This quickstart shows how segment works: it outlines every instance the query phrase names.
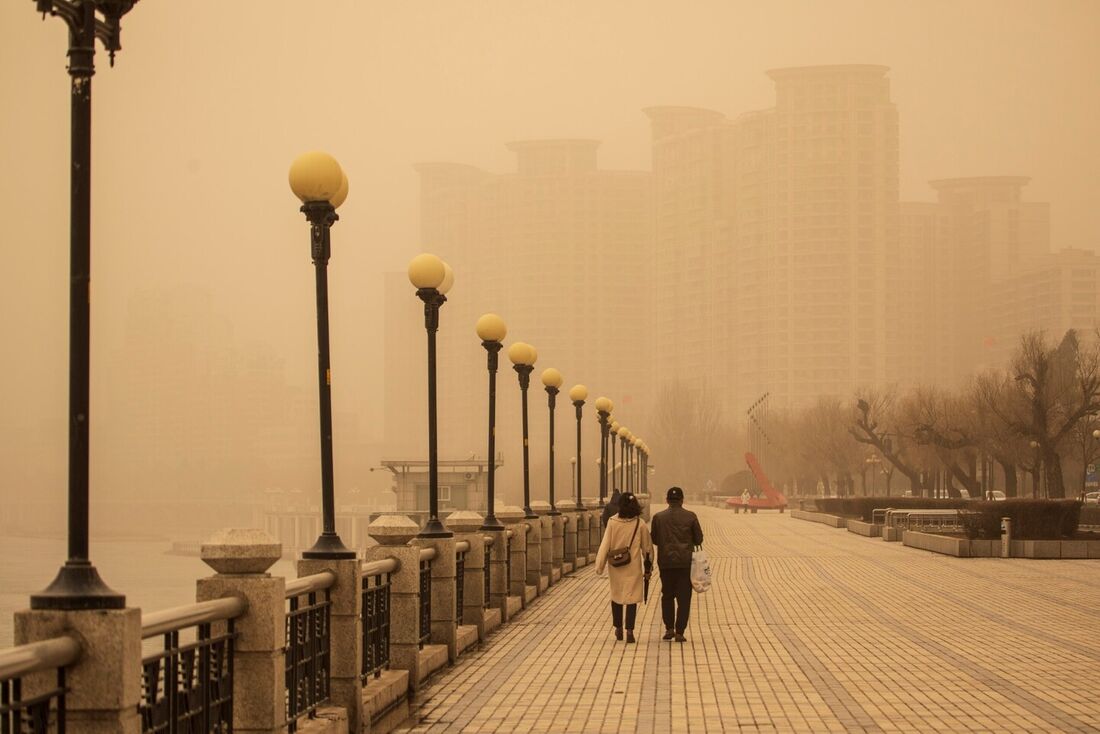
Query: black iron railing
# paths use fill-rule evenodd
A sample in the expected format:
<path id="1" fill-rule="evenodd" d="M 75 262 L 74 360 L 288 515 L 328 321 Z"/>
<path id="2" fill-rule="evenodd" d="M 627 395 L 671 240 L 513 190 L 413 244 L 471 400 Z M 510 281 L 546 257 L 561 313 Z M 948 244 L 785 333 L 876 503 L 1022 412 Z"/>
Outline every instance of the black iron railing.
<path id="1" fill-rule="evenodd" d="M 513 530 L 506 530 L 506 565 L 505 596 L 510 595 L 512 575 L 512 548 Z"/>
<path id="2" fill-rule="evenodd" d="M 463 620 L 464 600 L 464 576 L 466 551 L 456 552 L 455 579 L 456 618 L 456 624 L 461 625 Z"/>
<path id="3" fill-rule="evenodd" d="M 317 707 L 326 702 L 329 696 L 330 670 L 330 619 L 331 605 L 328 590 L 336 580 L 332 572 L 322 572 L 287 582 L 286 589 L 287 600 L 285 669 L 287 701 L 286 706 L 288 732 L 296 732 L 298 719 L 303 716 L 312 716 Z"/>
<path id="4" fill-rule="evenodd" d="M 144 656 L 142 662 L 142 692 L 139 709 L 143 734 L 163 733 L 168 734 L 199 732 L 220 734 L 232 731 L 233 709 L 233 687 L 234 619 L 245 611 L 245 603 L 240 599 L 233 597 L 188 605 L 145 615 L 142 619 L 142 639 L 163 637 L 162 649 Z M 188 638 L 193 628 L 194 639 L 181 640 L 181 632 Z"/>
<path id="5" fill-rule="evenodd" d="M 378 677 L 389 664 L 390 597 L 390 575 L 397 570 L 398 566 L 396 559 L 391 558 L 364 564 L 361 574 L 362 584 L 362 614 L 363 656 L 361 670 L 361 678 Z"/>
<path id="6" fill-rule="evenodd" d="M 65 668 L 75 662 L 80 654 L 80 644 L 70 637 L 62 637 L 19 646 L 0 651 L 0 732 L 6 734 L 65 734 Z M 48 671 L 56 668 L 56 685 L 25 690 L 24 678 L 32 674 Z"/>
<path id="7" fill-rule="evenodd" d="M 421 648 L 430 641 L 431 625 L 431 559 L 434 555 L 434 549 L 422 549 L 420 553 L 419 586 L 419 644 Z M 427 552 L 432 554 L 426 557 Z"/>
<path id="8" fill-rule="evenodd" d="M 491 607 L 491 549 L 493 544 L 493 540 L 492 536 L 483 536 L 484 548 L 483 581 L 484 585 L 483 608 L 487 609 Z"/>

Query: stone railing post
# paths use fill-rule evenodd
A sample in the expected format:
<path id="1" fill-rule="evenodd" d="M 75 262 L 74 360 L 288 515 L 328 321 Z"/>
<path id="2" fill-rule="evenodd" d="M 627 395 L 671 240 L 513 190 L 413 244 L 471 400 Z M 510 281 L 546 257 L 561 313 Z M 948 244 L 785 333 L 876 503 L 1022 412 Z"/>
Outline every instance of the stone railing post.
<path id="1" fill-rule="evenodd" d="M 559 512 L 551 517 L 552 527 L 551 533 L 552 549 L 552 568 L 551 579 L 555 577 L 560 578 L 562 571 L 562 565 L 564 558 L 564 520 L 565 516 Z"/>
<path id="2" fill-rule="evenodd" d="M 588 544 L 589 562 L 594 564 L 596 555 L 602 538 L 602 531 L 601 522 L 602 508 L 600 508 L 598 498 L 585 499 L 585 504 L 588 511 L 588 523 L 589 533 Z"/>
<path id="3" fill-rule="evenodd" d="M 452 665 L 457 658 L 457 629 L 455 575 L 456 571 L 455 540 L 453 536 L 444 538 L 417 537 L 416 544 L 423 548 L 433 548 L 436 552 L 436 556 L 431 562 L 431 625 L 430 640 L 432 644 L 447 645 L 448 659 Z"/>
<path id="4" fill-rule="evenodd" d="M 246 610 L 235 622 L 233 693 L 233 731 L 274 733 L 286 731 L 285 647 L 286 623 L 285 578 L 271 575 L 266 571 L 281 558 L 282 546 L 264 531 L 256 529 L 226 529 L 217 532 L 201 546 L 201 559 L 216 572 L 214 576 L 198 579 L 196 598 L 200 602 L 232 596 L 243 598 L 247 604 Z"/>
<path id="5" fill-rule="evenodd" d="M 22 645 L 67 635 L 79 639 L 81 652 L 76 662 L 66 669 L 66 719 L 69 731 L 96 734 L 140 734 L 141 724 L 137 709 L 141 694 L 141 612 L 138 607 L 113 610 L 18 610 L 14 616 L 14 644 Z M 29 676 L 23 682 L 24 701 L 37 690 L 46 691 L 56 687 L 57 677 L 51 672 Z M 9 718 L 6 712 L 0 718 L 6 723 Z M 21 731 L 20 724 L 16 722 L 16 731 Z"/>
<path id="6" fill-rule="evenodd" d="M 553 554 L 553 518 L 549 514 L 552 507 L 546 502 L 539 501 L 531 503 L 532 509 L 539 515 L 540 535 L 541 543 L 540 547 L 539 592 L 543 592 L 552 584 Z"/>
<path id="7" fill-rule="evenodd" d="M 509 587 L 509 580 L 507 576 L 507 563 L 508 557 L 506 529 L 481 531 L 493 538 L 493 542 L 489 549 L 489 555 L 487 559 L 487 567 L 490 574 L 490 605 L 500 611 L 500 621 L 503 625 L 509 620 L 507 599 Z"/>
<path id="8" fill-rule="evenodd" d="M 642 518 L 648 523 L 651 521 L 650 495 L 645 493 L 636 494 L 636 496 L 642 509 Z"/>
<path id="9" fill-rule="evenodd" d="M 523 510 L 514 506 L 507 506 L 496 512 L 497 519 L 514 533 L 511 539 L 511 574 L 508 580 L 508 594 L 522 599 L 526 597 L 527 557 L 526 549 L 527 541 Z"/>
<path id="10" fill-rule="evenodd" d="M 588 515 L 587 510 L 578 510 L 574 509 L 573 514 L 577 529 L 576 554 L 574 565 L 575 569 L 587 565 L 588 561 L 589 529 Z"/>
<path id="11" fill-rule="evenodd" d="M 525 548 L 526 552 L 526 573 L 525 582 L 528 587 L 533 587 L 537 593 L 545 589 L 545 584 L 541 584 L 541 565 L 542 531 L 541 519 L 537 516 L 534 517 L 525 517 L 524 522 L 531 529 L 526 534 Z"/>
<path id="12" fill-rule="evenodd" d="M 564 513 L 561 517 L 563 528 L 563 563 L 568 565 L 570 570 L 575 570 L 575 564 L 577 556 L 577 525 L 576 516 L 574 511 L 575 505 L 572 500 L 563 500 L 558 503 L 559 509 Z"/>
<path id="13" fill-rule="evenodd" d="M 329 651 L 330 685 L 329 700 L 332 705 L 344 708 L 347 713 L 349 731 L 360 731 L 364 719 L 361 675 L 363 658 L 361 561 L 357 559 L 323 560 L 319 559 L 301 559 L 296 563 L 299 577 L 329 571 L 337 577 L 329 591 L 330 609 L 330 646 Z"/>
<path id="14" fill-rule="evenodd" d="M 485 641 L 487 634 L 484 616 L 484 576 L 488 571 L 487 554 L 483 539 L 484 533 L 480 529 L 484 521 L 481 515 L 472 511 L 459 511 L 451 514 L 447 519 L 447 525 L 455 534 L 456 543 L 462 541 L 468 542 L 470 546 L 464 557 L 463 592 L 463 609 L 457 610 L 459 624 L 476 625 L 479 641 Z"/>
<path id="15" fill-rule="evenodd" d="M 410 690 L 416 691 L 420 687 L 419 642 L 419 548 L 408 544 L 420 531 L 418 524 L 403 515 L 382 515 L 369 524 L 367 532 L 379 545 L 366 547 L 365 556 L 367 561 L 381 560 L 390 557 L 397 559 L 398 568 L 390 577 L 390 616 L 389 639 L 390 669 L 408 670 L 408 683 Z"/>

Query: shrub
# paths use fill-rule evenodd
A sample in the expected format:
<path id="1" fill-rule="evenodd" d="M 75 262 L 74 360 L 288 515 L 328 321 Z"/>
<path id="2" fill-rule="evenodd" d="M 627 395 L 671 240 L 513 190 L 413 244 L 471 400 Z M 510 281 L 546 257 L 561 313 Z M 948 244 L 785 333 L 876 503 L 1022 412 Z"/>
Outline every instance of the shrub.
<path id="1" fill-rule="evenodd" d="M 820 498 L 815 501 L 819 511 L 827 513 L 860 519 L 865 522 L 871 522 L 874 509 L 961 509 L 968 506 L 968 501 L 960 499 L 935 499 L 916 497 L 861 497 L 827 498 Z"/>
<path id="2" fill-rule="evenodd" d="M 997 539 L 1001 536 L 1001 518 L 1011 518 L 1013 538 L 1023 540 L 1052 540 L 1073 536 L 1077 531 L 1081 510 L 1081 503 L 1075 500 L 1011 499 L 1003 501 L 971 501 L 968 509 L 975 513 L 964 520 L 968 536 L 972 538 Z"/>
<path id="3" fill-rule="evenodd" d="M 1094 505 L 1084 505 L 1081 510 L 1079 521 L 1081 525 L 1100 525 L 1100 506 Z"/>

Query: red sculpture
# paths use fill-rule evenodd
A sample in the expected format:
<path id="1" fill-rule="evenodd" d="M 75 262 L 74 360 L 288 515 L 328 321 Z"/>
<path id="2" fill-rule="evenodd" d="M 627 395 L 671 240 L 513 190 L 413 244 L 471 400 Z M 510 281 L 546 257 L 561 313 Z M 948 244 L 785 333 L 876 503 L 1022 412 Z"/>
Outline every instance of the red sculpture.
<path id="1" fill-rule="evenodd" d="M 749 452 L 745 454 L 746 462 L 764 496 L 760 497 L 750 497 L 746 505 L 739 496 L 727 500 L 728 505 L 735 508 L 762 509 L 778 509 L 783 512 L 787 504 L 786 496 L 774 487 L 763 471 L 757 458 L 753 453 Z"/>

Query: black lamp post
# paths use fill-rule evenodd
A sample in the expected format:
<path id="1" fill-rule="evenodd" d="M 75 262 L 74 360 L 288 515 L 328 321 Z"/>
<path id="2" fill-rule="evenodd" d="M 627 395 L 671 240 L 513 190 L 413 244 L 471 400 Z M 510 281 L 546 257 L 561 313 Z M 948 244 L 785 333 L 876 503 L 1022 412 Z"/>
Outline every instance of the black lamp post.
<path id="1" fill-rule="evenodd" d="M 555 417 L 556 397 L 564 380 L 559 371 L 553 368 L 548 368 L 542 372 L 541 378 L 548 396 L 549 420 L 548 456 L 549 470 L 549 478 L 548 497 L 551 508 L 549 514 L 556 517 L 562 513 L 556 508 L 555 496 Z"/>
<path id="2" fill-rule="evenodd" d="M 90 274 L 91 115 L 91 83 L 94 72 L 95 41 L 99 39 L 109 53 L 112 66 L 115 54 L 120 48 L 120 23 L 122 16 L 131 10 L 136 0 L 36 0 L 36 11 L 61 17 L 69 29 L 68 70 L 71 80 L 70 253 L 68 512 L 68 559 L 46 589 L 30 597 L 31 609 L 120 609 L 125 607 L 125 596 L 109 588 L 100 577 L 89 557 L 89 470 Z"/>
<path id="3" fill-rule="evenodd" d="M 507 334 L 506 323 L 497 314 L 489 313 L 479 318 L 476 328 L 478 334 L 487 353 L 487 364 L 489 377 L 488 394 L 488 455 L 489 459 L 487 493 L 487 511 L 481 530 L 501 530 L 505 527 L 495 518 L 495 470 L 496 466 L 495 431 L 496 396 L 496 375 L 498 367 L 498 354 L 502 347 L 501 342 Z"/>
<path id="4" fill-rule="evenodd" d="M 335 529 L 330 350 L 328 303 L 327 267 L 331 254 L 330 228 L 339 218 L 335 211 L 344 201 L 348 192 L 347 178 L 336 160 L 321 151 L 300 155 L 292 164 L 289 176 L 291 189 L 303 203 L 301 209 L 310 224 L 311 257 L 315 268 L 318 357 L 318 373 L 323 523 L 322 532 L 313 546 L 301 555 L 308 559 L 355 559 L 355 552 L 345 547 Z"/>
<path id="5" fill-rule="evenodd" d="M 610 468 L 611 491 L 613 495 L 618 489 L 618 468 L 616 458 L 616 444 L 618 440 L 618 433 L 620 426 L 617 420 L 612 420 L 610 424 L 609 431 L 610 457 L 611 457 Z"/>
<path id="6" fill-rule="evenodd" d="M 624 426 L 620 426 L 618 433 L 618 437 L 620 444 L 619 488 L 621 492 L 628 492 L 627 477 L 627 438 L 629 434 L 629 429 Z"/>
<path id="7" fill-rule="evenodd" d="M 533 512 L 530 506 L 529 442 L 528 423 L 528 404 L 527 395 L 530 382 L 530 375 L 537 358 L 537 353 L 534 347 L 524 342 L 514 342 L 509 349 L 509 358 L 513 363 L 513 368 L 517 372 L 521 395 L 522 417 L 522 438 L 524 509 L 526 519 L 537 519 L 538 515 Z"/>
<path id="8" fill-rule="evenodd" d="M 596 399 L 595 404 L 601 431 L 600 456 L 600 469 L 599 504 L 602 508 L 605 504 L 607 493 L 607 465 L 608 453 L 607 446 L 610 426 L 608 421 L 613 405 L 612 401 L 604 396 Z"/>
<path id="9" fill-rule="evenodd" d="M 575 408 L 577 426 L 576 434 L 576 510 L 584 510 L 582 499 L 582 452 L 581 441 L 582 431 L 581 427 L 582 411 L 587 395 L 587 389 L 584 385 L 578 384 L 570 388 L 569 396 Z"/>
<path id="10" fill-rule="evenodd" d="M 429 254 L 420 254 L 411 261 L 408 270 L 410 282 L 417 288 L 416 294 L 424 303 L 424 314 L 427 339 L 429 466 L 429 518 L 419 537 L 453 537 L 452 533 L 439 521 L 438 492 L 437 398 L 436 391 L 436 334 L 439 323 L 439 310 L 446 301 L 446 294 L 453 283 L 454 277 L 450 267 L 436 256 Z M 494 457 L 489 456 L 490 462 L 495 462 Z"/>

